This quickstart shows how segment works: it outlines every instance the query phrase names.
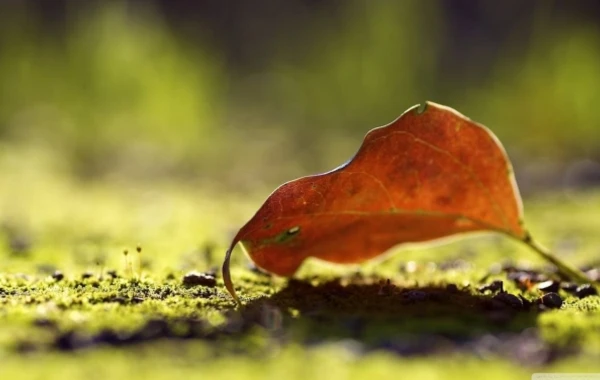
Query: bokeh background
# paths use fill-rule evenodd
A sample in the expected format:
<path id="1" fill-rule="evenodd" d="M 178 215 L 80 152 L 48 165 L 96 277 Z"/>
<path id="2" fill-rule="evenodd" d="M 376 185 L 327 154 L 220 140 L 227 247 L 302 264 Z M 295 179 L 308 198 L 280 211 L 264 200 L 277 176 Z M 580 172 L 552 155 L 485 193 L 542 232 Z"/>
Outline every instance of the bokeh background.
<path id="1" fill-rule="evenodd" d="M 296 277 L 307 281 L 286 284 L 258 273 L 237 247 L 232 258 L 232 278 L 250 308 L 232 312 L 218 269 L 234 235 L 277 185 L 300 176 L 328 171 L 353 156 L 368 130 L 392 121 L 411 106 L 429 100 L 447 105 L 490 127 L 507 147 L 524 197 L 526 229 L 559 258 L 598 277 L 600 237 L 600 0 L 0 0 L 0 361 L 0 378 L 95 379 L 184 378 L 193 371 L 207 377 L 302 378 L 384 378 L 383 373 L 417 372 L 427 378 L 485 374 L 489 380 L 542 372 L 596 372 L 600 347 L 598 298 L 564 298 L 563 311 L 517 313 L 514 303 L 475 292 L 482 284 L 501 278 L 516 303 L 516 285 L 501 270 L 515 267 L 522 286 L 521 267 L 552 273 L 544 261 L 522 243 L 498 234 L 483 234 L 441 245 L 397 247 L 386 258 L 355 266 L 327 266 L 309 259 Z M 163 330 L 183 335 L 189 318 L 191 331 L 205 331 L 205 321 L 223 326 L 227 341 L 211 333 L 209 342 L 162 340 L 119 350 L 107 345 L 164 337 Z M 328 286 L 327 279 L 340 277 L 358 285 L 346 294 Z M 214 276 L 218 287 L 187 287 L 188 279 Z M 391 282 L 376 293 L 368 283 L 380 278 Z M 523 295 L 532 301 L 540 295 L 533 287 Z M 462 292 L 440 293 L 450 283 Z M 53 349 L 86 348 L 76 354 Z M 437 302 L 439 294 L 448 294 L 448 302 Z M 536 367 L 551 360 L 553 367 Z M 510 360 L 496 361 L 496 353 Z M 497 304 L 512 303 L 510 310 Z"/>
<path id="2" fill-rule="evenodd" d="M 368 129 L 390 122 L 410 106 L 428 100 L 446 104 L 489 126 L 504 143 L 514 162 L 523 193 L 598 185 L 600 181 L 600 2 L 594 1 L 432 1 L 278 0 L 232 1 L 132 0 L 126 1 L 2 0 L 0 4 L 0 157 L 40 164 L 37 171 L 57 171 L 84 181 L 114 179 L 144 183 L 166 178 L 238 192 L 272 187 L 299 176 L 330 169 L 351 157 Z"/>

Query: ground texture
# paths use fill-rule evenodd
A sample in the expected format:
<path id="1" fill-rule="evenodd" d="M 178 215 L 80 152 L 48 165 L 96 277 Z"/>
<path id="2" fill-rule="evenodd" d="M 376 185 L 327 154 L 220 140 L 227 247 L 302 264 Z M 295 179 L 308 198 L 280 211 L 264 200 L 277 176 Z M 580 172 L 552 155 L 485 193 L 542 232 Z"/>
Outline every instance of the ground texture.
<path id="1" fill-rule="evenodd" d="M 295 279 L 288 281 L 270 276 L 252 267 L 240 251 L 235 253 L 232 276 L 244 304 L 238 308 L 224 288 L 218 268 L 229 238 L 260 204 L 266 194 L 229 196 L 200 186 L 167 184 L 77 183 L 59 175 L 23 170 L 23 164 L 4 160 L 0 191 L 0 378 L 103 378 L 154 379 L 201 375 L 210 378 L 299 378 L 356 379 L 404 375 L 423 379 L 481 377 L 490 379 L 527 378 L 534 372 L 600 372 L 600 298 L 593 287 L 577 287 L 565 281 L 526 247 L 497 235 L 477 235 L 430 248 L 412 247 L 391 252 L 385 260 L 354 267 L 333 267 L 314 262 L 307 263 Z M 591 280 L 597 279 L 600 265 L 600 195 L 592 193 L 553 193 L 526 200 L 526 221 L 533 235 L 565 260 L 586 270 Z"/>

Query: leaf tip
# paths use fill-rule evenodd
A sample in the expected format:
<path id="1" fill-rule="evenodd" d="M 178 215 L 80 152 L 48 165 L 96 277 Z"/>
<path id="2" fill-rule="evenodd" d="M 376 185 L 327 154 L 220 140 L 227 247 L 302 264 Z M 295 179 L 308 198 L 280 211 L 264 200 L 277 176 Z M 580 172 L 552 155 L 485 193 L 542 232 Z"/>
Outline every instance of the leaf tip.
<path id="1" fill-rule="evenodd" d="M 224 262 L 222 268 L 222 274 L 225 286 L 227 290 L 233 298 L 238 305 L 241 305 L 241 301 L 237 295 L 231 279 L 230 270 L 230 261 L 231 255 L 234 247 L 233 243 L 230 248 L 227 250 Z"/>

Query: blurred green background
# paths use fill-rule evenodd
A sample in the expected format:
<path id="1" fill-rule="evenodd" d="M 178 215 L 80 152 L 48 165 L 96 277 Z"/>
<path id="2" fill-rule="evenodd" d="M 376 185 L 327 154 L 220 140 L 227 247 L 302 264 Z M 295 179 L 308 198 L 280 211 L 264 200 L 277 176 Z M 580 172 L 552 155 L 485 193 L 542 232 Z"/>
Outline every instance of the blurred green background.
<path id="1" fill-rule="evenodd" d="M 183 287 L 186 272 L 217 270 L 233 236 L 277 185 L 297 177 L 333 169 L 353 155 L 368 130 L 392 121 L 411 106 L 429 100 L 447 105 L 492 128 L 509 151 L 525 201 L 527 229 L 562 259 L 579 267 L 598 268 L 600 183 L 600 0 L 85 0 L 0 0 L 0 362 L 0 378 L 69 378 L 82 373 L 88 378 L 174 378 L 192 371 L 214 377 L 271 378 L 325 376 L 331 378 L 385 378 L 387 373 L 419 372 L 421 378 L 466 377 L 465 372 L 496 378 L 528 376 L 534 369 L 522 365 L 539 354 L 558 361 L 539 372 L 576 372 L 594 367 L 600 350 L 597 296 L 579 300 L 569 295 L 561 311 L 519 314 L 513 326 L 493 309 L 481 327 L 459 314 L 440 316 L 437 308 L 397 315 L 387 296 L 364 315 L 371 324 L 359 327 L 347 317 L 322 320 L 323 304 L 318 297 L 312 312 L 281 308 L 299 322 L 317 320 L 328 344 L 316 351 L 303 324 L 283 332 L 252 329 L 248 336 L 235 333 L 230 337 L 242 346 L 214 346 L 213 341 L 149 345 L 120 351 L 109 347 L 72 354 L 28 350 L 39 342 L 54 338 L 54 326 L 67 326 L 83 336 L 105 325 L 127 332 L 151 317 L 172 320 L 193 316 L 219 323 L 236 319 L 218 274 L 215 289 Z M 482 235 L 427 249 L 409 247 L 383 261 L 359 266 L 331 267 L 309 261 L 298 277 L 311 281 L 354 273 L 385 278 L 408 289 L 451 283 L 474 291 L 500 263 L 543 268 L 543 261 L 525 246 L 497 235 Z M 283 282 L 252 271 L 240 249 L 235 250 L 231 273 L 242 295 L 277 305 Z M 336 335 L 343 326 L 393 338 L 393 351 L 364 355 L 353 335 Z M 427 357 L 403 356 L 403 340 L 427 343 L 442 330 L 440 350 Z M 483 351 L 463 339 L 462 330 L 484 342 Z M 490 344 L 510 353 L 508 361 L 491 356 Z M 378 318 L 392 309 L 393 330 Z M 324 301 L 336 305 L 327 287 L 322 288 Z M 445 348 L 454 339 L 461 351 Z M 508 292 L 517 291 L 512 281 L 506 281 Z"/>
<path id="2" fill-rule="evenodd" d="M 523 192 L 595 185 L 600 184 L 600 4 L 596 1 L 364 1 L 316 0 L 198 1 L 56 1 L 3 0 L 0 5 L 0 158 L 44 163 L 41 171 L 58 171 L 83 180 L 119 179 L 145 182 L 168 178 L 236 191 L 271 187 L 295 177 L 330 169 L 351 157 L 367 130 L 391 121 L 409 107 L 426 99 L 446 104 L 491 128 L 502 139 L 514 162 Z"/>

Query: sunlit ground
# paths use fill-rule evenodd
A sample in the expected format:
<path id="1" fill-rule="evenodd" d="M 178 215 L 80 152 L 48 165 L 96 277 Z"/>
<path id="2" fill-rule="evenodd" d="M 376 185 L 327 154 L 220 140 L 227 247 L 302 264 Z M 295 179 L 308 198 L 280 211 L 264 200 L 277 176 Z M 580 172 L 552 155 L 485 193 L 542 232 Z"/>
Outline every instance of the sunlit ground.
<path id="1" fill-rule="evenodd" d="M 484 372 L 489 378 L 528 377 L 531 372 L 556 371 L 580 372 L 597 370 L 600 348 L 598 295 L 580 299 L 561 290 L 562 310 L 528 311 L 489 305 L 492 295 L 476 289 L 495 279 L 503 280 L 507 291 L 535 303 L 542 293 L 534 288 L 522 292 L 496 268 L 509 261 L 520 267 L 545 268 L 545 263 L 525 247 L 494 234 L 463 238 L 446 245 L 392 252 L 386 260 L 354 267 L 332 267 L 311 261 L 297 276 L 310 282 L 288 283 L 251 271 L 241 251 L 236 251 L 233 267 L 233 279 L 246 306 L 237 312 L 217 273 L 217 285 L 184 286 L 184 275 L 193 270 L 205 272 L 218 268 L 233 232 L 256 210 L 270 189 L 251 194 L 227 193 L 211 187 L 173 181 L 139 182 L 108 180 L 85 182 L 72 178 L 36 152 L 0 157 L 0 220 L 2 228 L 0 291 L 0 373 L 4 379 L 19 376 L 35 378 L 95 377 L 162 378 L 191 375 L 251 378 L 284 376 L 291 378 L 364 378 L 402 372 L 425 378 L 477 376 Z M 568 196 L 557 192 L 526 201 L 526 221 L 534 235 L 569 263 L 589 267 L 598 266 L 598 214 L 592 210 L 600 201 L 597 191 Z M 342 288 L 327 282 L 339 275 L 352 287 Z M 455 284 L 459 293 L 449 292 L 446 284 Z"/>

